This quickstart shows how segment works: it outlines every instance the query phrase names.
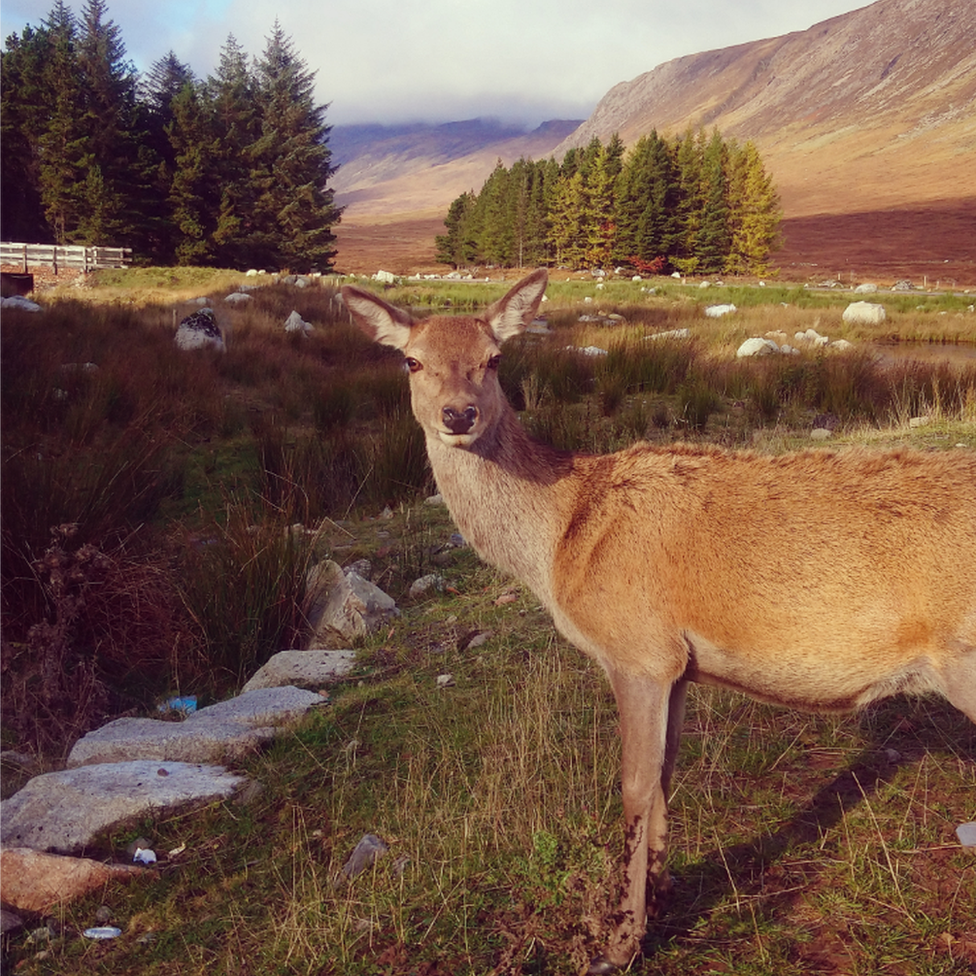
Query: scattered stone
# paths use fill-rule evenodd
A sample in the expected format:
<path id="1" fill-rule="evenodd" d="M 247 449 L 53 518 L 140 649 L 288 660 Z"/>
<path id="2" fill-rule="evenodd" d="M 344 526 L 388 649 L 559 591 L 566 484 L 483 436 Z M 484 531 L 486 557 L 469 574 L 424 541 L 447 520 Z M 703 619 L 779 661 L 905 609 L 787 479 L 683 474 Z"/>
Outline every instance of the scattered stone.
<path id="1" fill-rule="evenodd" d="M 427 595 L 432 592 L 443 593 L 446 583 L 443 577 L 438 574 L 428 574 L 415 580 L 411 585 L 409 591 L 409 597 L 412 599 L 418 599 Z"/>
<path id="2" fill-rule="evenodd" d="M 309 649 L 324 649 L 338 639 L 347 646 L 381 627 L 400 614 L 394 600 L 377 587 L 354 572 L 346 573 L 333 561 L 326 560 L 312 567 L 308 574 L 306 586 L 305 614 L 314 632 Z"/>
<path id="3" fill-rule="evenodd" d="M 285 321 L 284 330 L 287 334 L 295 332 L 307 335 L 314 331 L 311 324 L 303 320 L 297 311 L 293 310 Z"/>
<path id="4" fill-rule="evenodd" d="M 158 816 L 229 798 L 246 782 L 246 778 L 219 766 L 138 760 L 129 762 L 88 765 L 37 776 L 0 805 L 0 843 L 6 847 L 22 847 L 65 854 L 78 853 L 93 842 L 98 834 L 144 816 L 149 808 Z"/>
<path id="5" fill-rule="evenodd" d="M 244 686 L 244 692 L 265 688 L 287 685 L 309 689 L 317 689 L 351 673 L 356 665 L 356 653 L 352 650 L 285 650 L 277 653 L 256 672 Z"/>
<path id="6" fill-rule="evenodd" d="M 733 304 L 719 304 L 717 305 L 707 306 L 704 310 L 705 317 L 717 318 L 737 312 L 737 307 Z"/>
<path id="7" fill-rule="evenodd" d="M 0 299 L 0 307 L 7 309 L 16 309 L 29 312 L 38 312 L 42 311 L 42 306 L 20 295 L 14 295 Z"/>
<path id="8" fill-rule="evenodd" d="M 239 305 L 249 303 L 252 299 L 252 295 L 239 291 L 228 295 L 224 299 L 225 302 L 232 305 Z"/>
<path id="9" fill-rule="evenodd" d="M 357 876 L 373 864 L 376 860 L 384 855 L 389 849 L 386 843 L 374 834 L 365 834 L 357 844 L 351 855 L 341 870 L 342 877 L 349 880 Z"/>
<path id="10" fill-rule="evenodd" d="M 566 351 L 574 352 L 586 356 L 595 357 L 608 355 L 607 350 L 592 345 L 587 347 L 578 347 L 570 346 L 566 347 Z"/>
<path id="11" fill-rule="evenodd" d="M 832 350 L 842 352 L 848 351 L 854 348 L 854 344 L 844 339 L 839 339 L 829 343 L 829 348 Z"/>
<path id="12" fill-rule="evenodd" d="M 826 428 L 818 427 L 811 430 L 810 436 L 810 440 L 821 441 L 829 439 L 832 435 L 832 431 Z"/>
<path id="13" fill-rule="evenodd" d="M 767 355 L 780 352 L 779 346 L 771 340 L 760 337 L 753 337 L 744 341 L 738 348 L 736 352 L 736 358 L 742 358 Z"/>
<path id="14" fill-rule="evenodd" d="M 44 853 L 29 848 L 11 847 L 0 850 L 0 900 L 11 907 L 24 911 L 46 913 L 81 897 L 113 880 L 124 880 L 145 874 L 143 869 L 129 865 L 106 864 L 95 860 Z"/>
<path id="15" fill-rule="evenodd" d="M 932 419 L 930 416 L 916 416 L 909 419 L 909 428 L 919 428 L 927 426 L 931 423 Z"/>
<path id="16" fill-rule="evenodd" d="M 956 827 L 956 833 L 962 845 L 966 847 L 976 847 L 976 822 L 967 822 Z"/>
<path id="17" fill-rule="evenodd" d="M 815 346 L 826 346 L 829 342 L 829 337 L 818 334 L 814 328 L 809 328 L 802 332 L 799 331 L 795 333 L 794 338 L 796 341 Z"/>
<path id="18" fill-rule="evenodd" d="M 883 323 L 886 319 L 886 313 L 883 305 L 860 301 L 849 304 L 842 316 L 843 321 L 848 324 L 867 325 L 877 325 Z"/>
<path id="19" fill-rule="evenodd" d="M 424 505 L 437 506 L 445 504 L 442 496 L 440 493 L 427 497 L 424 501 Z"/>
<path id="20" fill-rule="evenodd" d="M 347 575 L 352 572 L 357 574 L 364 579 L 370 580 L 372 571 L 372 565 L 368 559 L 362 558 L 355 561 L 343 567 L 343 572 Z"/>
<path id="21" fill-rule="evenodd" d="M 674 339 L 685 339 L 690 338 L 690 330 L 687 328 L 681 328 L 662 332 L 650 335 L 644 337 L 645 340 Z"/>
<path id="22" fill-rule="evenodd" d="M 202 348 L 214 348 L 221 352 L 225 351 L 225 343 L 214 313 L 212 309 L 208 307 L 193 313 L 182 320 L 178 328 L 175 339 L 177 347 L 183 350 L 190 350 Z"/>
<path id="23" fill-rule="evenodd" d="M 894 284 L 891 291 L 900 292 L 905 292 L 914 290 L 915 287 L 911 281 L 907 279 L 901 279 Z"/>
<path id="24" fill-rule="evenodd" d="M 373 276 L 374 280 L 390 284 L 394 284 L 398 277 L 393 273 L 383 270 L 378 270 Z"/>
<path id="25" fill-rule="evenodd" d="M 196 726 L 213 721 L 221 722 L 225 721 L 254 728 L 273 727 L 297 721 L 308 711 L 323 704 L 322 697 L 313 692 L 293 686 L 252 689 L 232 698 L 206 707 L 189 716 L 184 724 Z"/>
<path id="26" fill-rule="evenodd" d="M 873 283 L 861 283 L 854 290 L 854 294 L 872 294 L 878 292 L 878 286 Z"/>
<path id="27" fill-rule="evenodd" d="M 453 674 L 447 673 L 437 675 L 436 682 L 437 687 L 441 689 L 454 686 L 455 684 L 455 680 Z"/>

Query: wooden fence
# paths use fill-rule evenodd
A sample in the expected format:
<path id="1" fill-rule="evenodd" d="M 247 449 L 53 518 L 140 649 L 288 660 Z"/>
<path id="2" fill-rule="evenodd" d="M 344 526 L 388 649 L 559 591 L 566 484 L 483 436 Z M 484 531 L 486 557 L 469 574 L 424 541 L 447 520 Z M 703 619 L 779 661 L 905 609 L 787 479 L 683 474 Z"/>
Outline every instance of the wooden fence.
<path id="1" fill-rule="evenodd" d="M 26 274 L 30 266 L 48 266 L 53 268 L 56 275 L 59 268 L 81 269 L 86 272 L 103 268 L 125 268 L 133 250 L 129 248 L 108 247 L 47 245 L 1 242 L 0 247 L 0 264 L 21 266 Z"/>

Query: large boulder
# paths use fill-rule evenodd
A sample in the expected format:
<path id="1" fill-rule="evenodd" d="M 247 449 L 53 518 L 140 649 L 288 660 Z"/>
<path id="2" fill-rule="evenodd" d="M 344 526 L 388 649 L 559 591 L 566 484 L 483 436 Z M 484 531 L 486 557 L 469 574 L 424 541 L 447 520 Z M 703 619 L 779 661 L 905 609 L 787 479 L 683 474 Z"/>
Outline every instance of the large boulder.
<path id="1" fill-rule="evenodd" d="M 848 305 L 843 314 L 842 318 L 845 323 L 857 325 L 879 325 L 886 320 L 886 313 L 883 305 L 859 300 Z"/>
<path id="2" fill-rule="evenodd" d="M 183 319 L 178 328 L 175 339 L 177 347 L 183 350 L 190 350 L 204 348 L 213 348 L 221 352 L 225 351 L 225 343 L 212 308 L 207 307 L 195 312 Z"/>
<path id="3" fill-rule="evenodd" d="M 90 765 L 44 774 L 31 779 L 22 789 L 0 804 L 0 843 L 5 847 L 21 847 L 66 854 L 82 853 L 103 832 L 145 816 L 148 809 L 158 816 L 230 798 L 247 783 L 246 777 L 217 766 L 139 760 L 130 762 Z"/>
<path id="4" fill-rule="evenodd" d="M 27 848 L 8 848 L 0 851 L 0 902 L 22 911 L 46 914 L 115 880 L 125 880 L 145 873 L 145 868 L 131 865 L 108 864 L 93 860 L 45 853 Z"/>
<path id="5" fill-rule="evenodd" d="M 354 669 L 356 661 L 355 651 L 347 649 L 325 650 L 305 650 L 291 649 L 278 652 L 255 673 L 245 685 L 243 691 L 248 692 L 252 690 L 290 685 L 304 688 L 317 689 L 349 674 Z"/>
<path id="6" fill-rule="evenodd" d="M 345 572 L 334 562 L 326 560 L 310 568 L 306 586 L 305 615 L 312 628 L 311 649 L 323 649 L 336 646 L 347 646 L 381 627 L 400 614 L 394 600 L 376 586 L 353 571 Z"/>

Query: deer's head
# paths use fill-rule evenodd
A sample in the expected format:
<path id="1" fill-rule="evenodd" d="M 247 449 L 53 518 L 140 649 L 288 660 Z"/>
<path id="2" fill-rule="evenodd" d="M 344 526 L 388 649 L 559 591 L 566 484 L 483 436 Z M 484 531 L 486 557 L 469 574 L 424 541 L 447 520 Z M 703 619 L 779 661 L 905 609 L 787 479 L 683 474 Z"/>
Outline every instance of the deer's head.
<path id="1" fill-rule="evenodd" d="M 342 287 L 342 297 L 358 326 L 373 340 L 401 350 L 410 373 L 412 409 L 427 436 L 450 446 L 468 448 L 495 426 L 507 407 L 497 374 L 502 342 L 524 330 L 536 314 L 547 285 L 547 272 L 541 268 L 517 284 L 501 299 L 476 316 L 435 316 L 418 320 L 367 291 L 351 286 Z"/>

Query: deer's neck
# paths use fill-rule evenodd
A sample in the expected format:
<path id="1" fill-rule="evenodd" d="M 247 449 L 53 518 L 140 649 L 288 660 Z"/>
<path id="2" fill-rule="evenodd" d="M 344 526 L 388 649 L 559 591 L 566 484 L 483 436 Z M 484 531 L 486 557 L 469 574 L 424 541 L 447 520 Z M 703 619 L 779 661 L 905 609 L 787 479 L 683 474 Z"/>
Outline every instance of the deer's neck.
<path id="1" fill-rule="evenodd" d="M 566 479 L 572 476 L 573 458 L 530 439 L 512 410 L 507 411 L 493 430 L 479 439 L 471 449 L 450 447 L 428 436 L 428 452 L 437 484 L 461 533 L 482 558 L 526 582 L 546 605 L 551 605 L 552 593 L 551 575 L 555 547 L 565 528 Z"/>

